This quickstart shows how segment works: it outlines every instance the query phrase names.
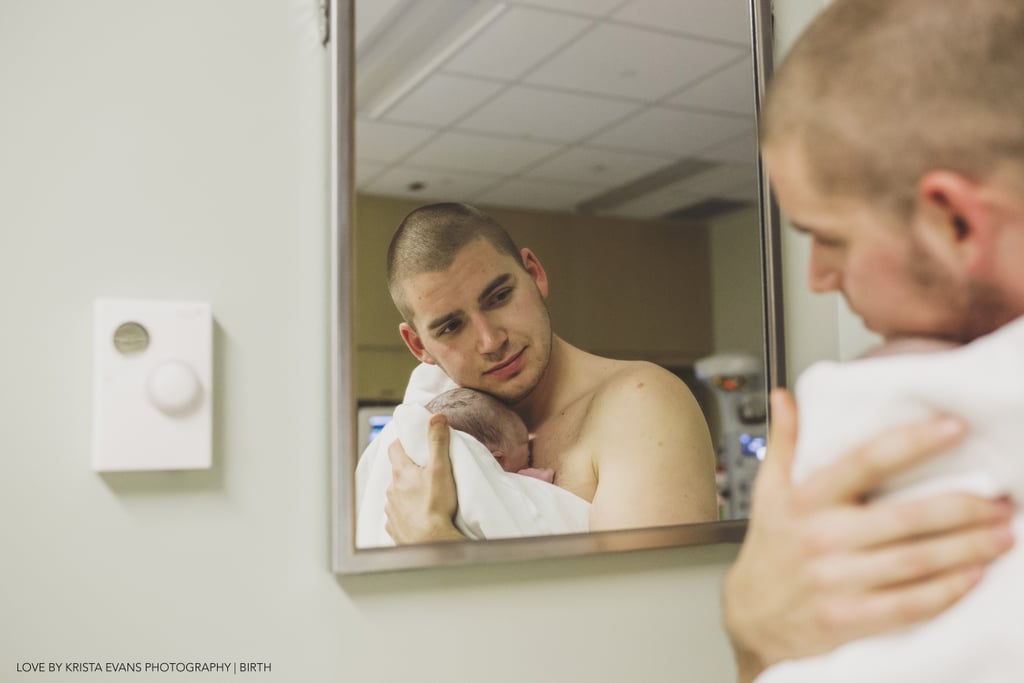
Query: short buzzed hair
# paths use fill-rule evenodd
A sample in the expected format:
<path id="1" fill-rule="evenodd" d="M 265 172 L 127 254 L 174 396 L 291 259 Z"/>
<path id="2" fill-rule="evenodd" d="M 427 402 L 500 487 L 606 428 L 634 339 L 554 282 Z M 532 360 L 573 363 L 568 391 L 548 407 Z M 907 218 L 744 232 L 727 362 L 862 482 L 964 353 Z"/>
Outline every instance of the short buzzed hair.
<path id="1" fill-rule="evenodd" d="M 472 206 L 460 203 L 437 203 L 415 209 L 404 218 L 394 234 L 387 253 L 387 282 L 390 295 L 407 323 L 412 324 L 411 311 L 402 296 L 401 283 L 408 278 L 427 272 L 439 272 L 447 269 L 461 250 L 475 239 L 486 239 L 499 253 L 512 256 L 522 266 L 520 250 L 507 232 L 497 221 Z"/>
<path id="2" fill-rule="evenodd" d="M 918 180 L 933 168 L 952 171 L 980 181 L 1008 162 L 1024 168 L 1024 2 L 1020 0 L 836 0 L 813 21 L 788 54 L 770 86 L 761 122 L 762 145 L 771 146 L 775 141 L 798 142 L 819 191 L 875 200 L 905 219 L 913 209 Z"/>
<path id="3" fill-rule="evenodd" d="M 446 416 L 451 427 L 469 434 L 485 445 L 491 451 L 510 449 L 515 446 L 515 435 L 509 431 L 510 421 L 517 421 L 521 419 L 503 403 L 486 393 L 465 387 L 456 387 L 437 396 L 426 405 L 427 410 L 433 414 L 441 413 Z"/>

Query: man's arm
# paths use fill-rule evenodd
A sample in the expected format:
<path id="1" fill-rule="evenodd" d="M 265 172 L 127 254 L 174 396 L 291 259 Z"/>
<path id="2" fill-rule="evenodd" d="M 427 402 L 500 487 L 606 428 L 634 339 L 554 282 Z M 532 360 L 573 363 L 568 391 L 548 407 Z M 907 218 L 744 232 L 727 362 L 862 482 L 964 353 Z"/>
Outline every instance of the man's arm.
<path id="1" fill-rule="evenodd" d="M 962 424 L 948 417 L 894 430 L 871 441 L 795 486 L 790 482 L 790 472 L 797 435 L 796 406 L 788 392 L 776 391 L 772 393 L 772 427 L 768 453 L 755 484 L 751 517 L 743 546 L 725 581 L 723 595 L 724 620 L 735 650 L 741 683 L 749 683 L 766 667 L 780 660 L 820 654 L 852 640 L 900 628 L 940 613 L 966 594 L 979 580 L 986 565 L 1013 545 L 1008 523 L 1013 511 L 1008 504 L 955 493 L 908 502 L 886 501 L 863 503 L 865 495 L 891 476 L 954 444 L 965 432 Z"/>
<path id="2" fill-rule="evenodd" d="M 715 460 L 708 428 L 698 404 L 684 383 L 659 367 L 643 364 L 615 379 L 595 397 L 582 438 L 594 456 L 597 484 L 590 515 L 590 530 L 634 528 L 712 521 L 717 519 L 717 494 L 715 480 Z"/>
<path id="3" fill-rule="evenodd" d="M 453 520 L 457 507 L 456 487 L 452 473 L 449 452 L 449 433 L 447 420 L 443 414 L 430 417 L 428 436 L 430 459 L 423 468 L 412 461 L 397 440 L 390 445 L 388 454 L 392 467 L 392 482 L 386 493 L 385 513 L 386 517 L 385 531 L 399 544 L 466 539 L 454 526 Z"/>

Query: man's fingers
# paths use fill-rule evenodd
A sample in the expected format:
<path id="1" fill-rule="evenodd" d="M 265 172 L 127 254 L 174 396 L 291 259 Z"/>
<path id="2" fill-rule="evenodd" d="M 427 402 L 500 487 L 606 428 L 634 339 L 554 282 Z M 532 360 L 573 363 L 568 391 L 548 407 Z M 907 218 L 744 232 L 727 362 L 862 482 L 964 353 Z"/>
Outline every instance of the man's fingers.
<path id="1" fill-rule="evenodd" d="M 807 579 L 816 590 L 860 595 L 916 582 L 929 582 L 931 578 L 971 566 L 982 566 L 992 561 L 1012 546 L 1013 540 L 1007 525 L 1000 528 L 976 527 L 951 535 L 930 537 L 908 544 L 885 546 L 872 551 L 852 554 L 832 554 L 809 566 Z"/>
<path id="2" fill-rule="evenodd" d="M 387 451 L 389 460 L 391 463 L 393 472 L 409 466 L 418 466 L 407 454 L 399 440 L 395 439 L 389 446 Z"/>
<path id="3" fill-rule="evenodd" d="M 445 415 L 439 413 L 431 416 L 428 428 L 428 441 L 430 453 L 430 461 L 427 465 L 437 470 L 446 471 L 450 470 L 450 458 L 449 454 L 450 436 L 447 419 Z"/>
<path id="4" fill-rule="evenodd" d="M 793 460 L 798 429 L 797 420 L 797 408 L 793 396 L 786 390 L 777 388 L 772 390 L 770 394 L 771 420 L 771 427 L 766 457 L 762 468 L 770 468 L 789 479 Z"/>
<path id="5" fill-rule="evenodd" d="M 936 575 L 927 581 L 915 583 L 866 594 L 848 595 L 833 600 L 824 607 L 821 619 L 823 626 L 844 632 L 846 641 L 897 629 L 934 617 L 953 605 L 980 581 L 984 573 L 983 565 L 969 565 Z"/>
<path id="6" fill-rule="evenodd" d="M 964 493 L 948 493 L 917 500 L 875 504 L 860 509 L 861 518 L 856 528 L 851 528 L 846 536 L 854 546 L 867 547 L 903 541 L 912 538 L 948 533 L 958 529 L 978 527 L 987 529 L 992 534 L 1008 530 L 1008 522 L 1015 511 L 1012 502 L 982 498 Z"/>
<path id="7" fill-rule="evenodd" d="M 753 517 L 767 505 L 783 504 L 782 492 L 789 488 L 797 434 L 797 409 L 792 395 L 784 389 L 773 389 L 770 395 L 771 413 L 771 426 L 765 459 L 761 466 L 755 481 L 753 501 L 754 508 Z"/>
<path id="8" fill-rule="evenodd" d="M 964 423 L 950 415 L 889 430 L 812 475 L 795 489 L 795 503 L 802 509 L 810 510 L 841 502 L 854 502 L 877 488 L 888 478 L 910 468 L 930 456 L 955 444 L 965 433 Z"/>

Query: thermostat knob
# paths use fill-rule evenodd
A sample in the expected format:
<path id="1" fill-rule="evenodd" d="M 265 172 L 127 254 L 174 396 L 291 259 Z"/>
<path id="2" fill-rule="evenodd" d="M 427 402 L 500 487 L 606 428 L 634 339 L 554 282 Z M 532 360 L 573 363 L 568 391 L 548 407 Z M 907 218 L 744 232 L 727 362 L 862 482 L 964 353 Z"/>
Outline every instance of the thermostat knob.
<path id="1" fill-rule="evenodd" d="M 188 365 L 179 361 L 168 361 L 158 366 L 150 375 L 147 381 L 147 394 L 151 402 L 164 413 L 177 416 L 187 413 L 199 403 L 202 387 L 194 370 Z"/>

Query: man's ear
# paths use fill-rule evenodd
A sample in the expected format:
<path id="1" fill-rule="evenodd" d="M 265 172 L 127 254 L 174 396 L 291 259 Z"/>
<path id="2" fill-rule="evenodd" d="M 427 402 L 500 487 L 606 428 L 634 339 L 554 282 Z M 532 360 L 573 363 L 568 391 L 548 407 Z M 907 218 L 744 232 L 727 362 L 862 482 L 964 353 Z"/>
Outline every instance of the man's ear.
<path id="1" fill-rule="evenodd" d="M 503 461 L 505 457 L 504 452 L 500 450 L 491 451 L 493 456 L 500 465 Z"/>
<path id="2" fill-rule="evenodd" d="M 421 338 L 416 332 L 412 326 L 406 322 L 402 322 L 399 326 L 399 331 L 402 338 L 406 345 L 414 356 L 422 362 L 432 365 L 436 364 L 433 358 L 426 351 Z"/>
<path id="3" fill-rule="evenodd" d="M 548 294 L 548 281 L 546 273 L 537 256 L 529 248 L 522 248 L 520 253 L 522 262 L 525 270 L 530 274 L 531 278 L 535 283 L 543 298 L 547 298 Z"/>
<path id="4" fill-rule="evenodd" d="M 937 170 L 926 173 L 918 182 L 913 221 L 913 226 L 919 237 L 945 261 L 957 264 L 968 272 L 984 271 L 994 256 L 995 233 L 992 214 L 985 202 L 979 184 L 957 173 Z"/>

